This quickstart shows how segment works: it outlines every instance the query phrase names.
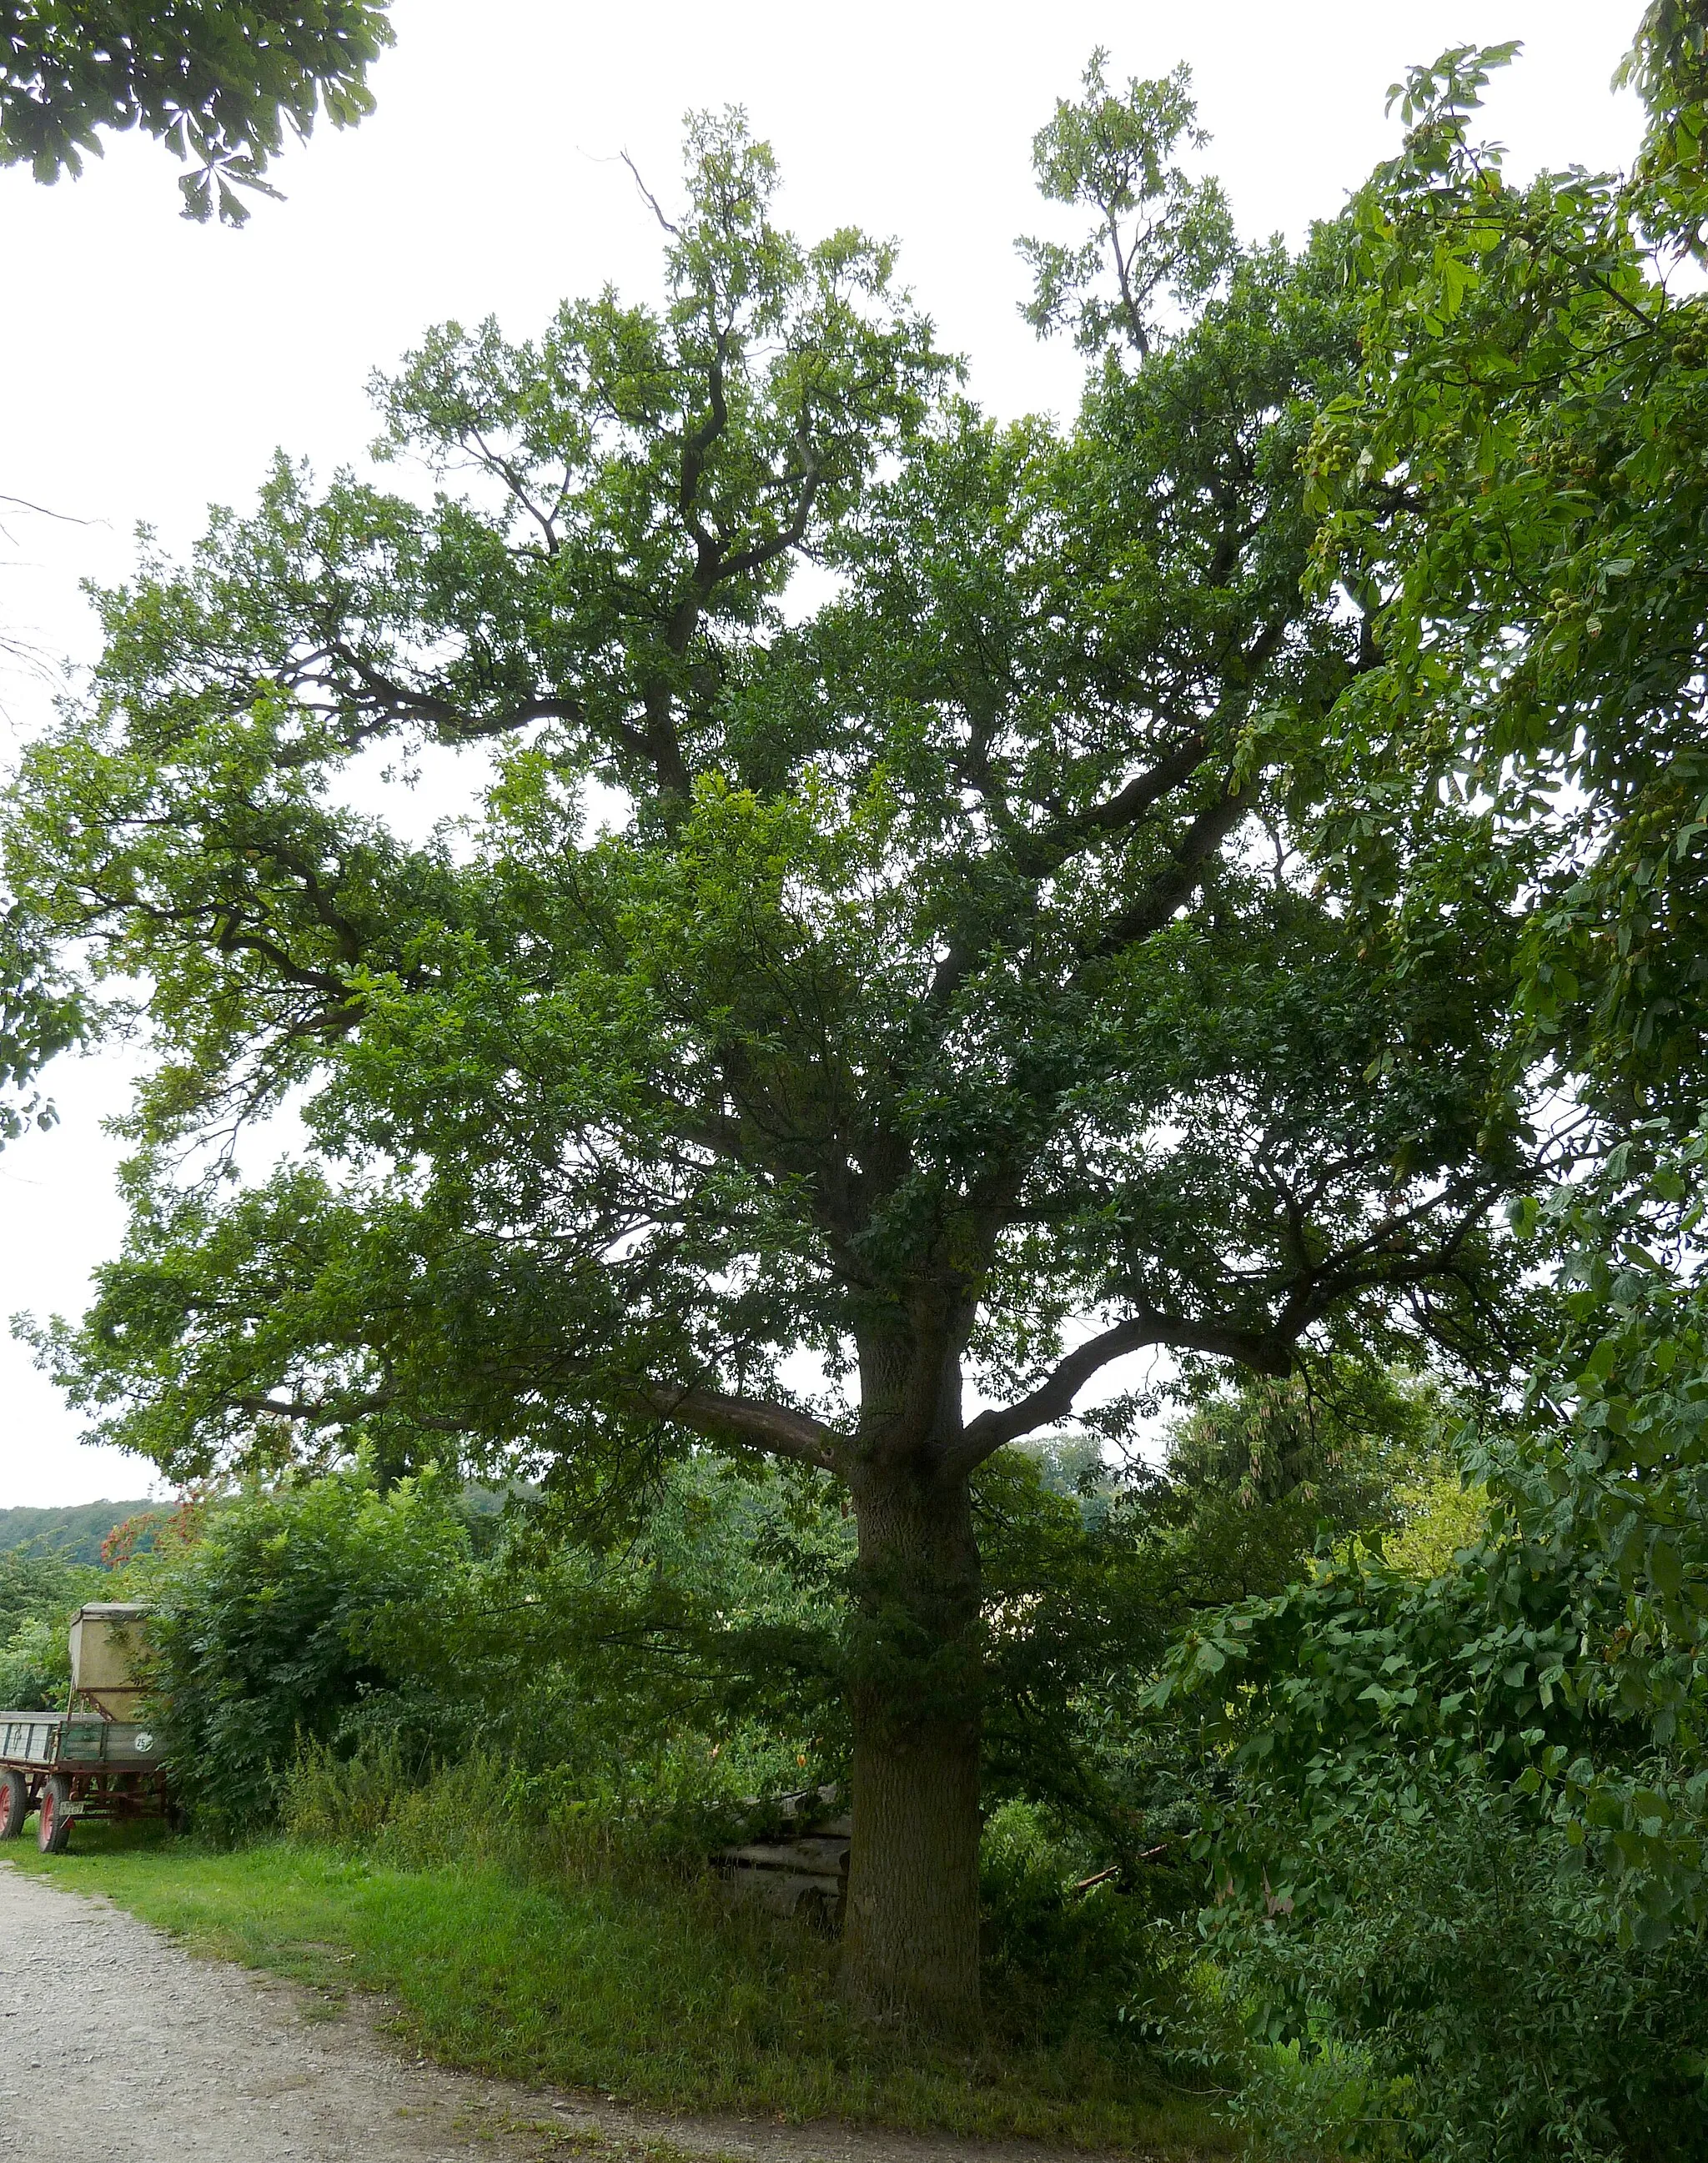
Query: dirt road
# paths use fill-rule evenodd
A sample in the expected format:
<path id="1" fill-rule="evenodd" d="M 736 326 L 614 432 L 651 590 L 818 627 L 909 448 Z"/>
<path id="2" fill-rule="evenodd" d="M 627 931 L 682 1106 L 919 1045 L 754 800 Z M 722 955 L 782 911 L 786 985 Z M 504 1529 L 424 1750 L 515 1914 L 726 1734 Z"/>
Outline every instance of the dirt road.
<path id="1" fill-rule="evenodd" d="M 378 2029 L 385 2005 L 356 2000 L 334 2017 L 315 1994 L 227 1964 L 196 1959 L 139 1921 L 102 1901 L 64 1892 L 0 1864 L 0 2155 L 53 2158 L 55 2163 L 531 2163 L 574 2155 L 669 2163 L 669 2152 L 741 2158 L 744 2163 L 1049 2163 L 1048 2151 L 1024 2145 L 950 2141 L 828 2126 L 804 2128 L 655 2116 L 454 2073 L 402 2056 Z"/>

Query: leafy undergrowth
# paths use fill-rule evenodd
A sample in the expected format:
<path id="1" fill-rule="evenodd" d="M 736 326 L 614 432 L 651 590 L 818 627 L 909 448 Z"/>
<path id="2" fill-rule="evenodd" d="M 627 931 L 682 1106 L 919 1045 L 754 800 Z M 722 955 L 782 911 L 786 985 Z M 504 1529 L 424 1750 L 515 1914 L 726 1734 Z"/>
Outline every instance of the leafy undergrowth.
<path id="1" fill-rule="evenodd" d="M 103 1894 L 201 1952 L 265 1968 L 324 1989 L 381 1992 L 395 2004 L 400 2035 L 444 2062 L 494 2076 L 587 2090 L 631 2103 L 799 2121 L 822 2117 L 976 2136 L 1024 2136 L 1083 2147 L 1185 2157 L 1230 2153 L 1208 2106 L 1084 2044 L 957 2054 L 854 2027 L 843 2017 L 831 1988 L 834 1947 L 802 1929 L 723 1909 L 712 1889 L 667 1880 L 649 1887 L 595 1878 L 542 1885 L 490 1862 L 406 1869 L 325 1847 L 271 1841 L 223 1852 L 135 1828 L 79 1827 L 77 1851 L 49 1859 L 23 1841 L 11 1850 L 18 1864 L 72 1890 Z"/>

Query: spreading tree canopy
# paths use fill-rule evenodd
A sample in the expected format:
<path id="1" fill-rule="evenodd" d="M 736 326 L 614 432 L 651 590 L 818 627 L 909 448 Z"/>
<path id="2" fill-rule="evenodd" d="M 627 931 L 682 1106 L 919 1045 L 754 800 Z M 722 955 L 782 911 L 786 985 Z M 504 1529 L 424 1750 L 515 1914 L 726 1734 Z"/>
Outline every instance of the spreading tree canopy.
<path id="1" fill-rule="evenodd" d="M 1098 65 L 1036 146 L 1048 193 L 1096 208 L 1096 246 L 1034 249 L 1040 322 L 1071 321 L 1091 357 L 1083 410 L 1071 426 L 982 416 L 894 277 L 893 250 L 846 229 L 809 248 L 773 223 L 773 163 L 733 113 L 691 124 L 685 207 L 666 223 L 663 304 L 567 303 L 534 340 L 445 325 L 378 389 L 383 458 L 425 461 L 430 497 L 277 464 L 249 515 L 220 512 L 186 563 L 153 559 L 101 601 L 107 642 L 90 699 L 29 753 L 7 815 L 6 867 L 32 929 L 143 1011 L 155 1061 L 136 1099 L 132 1232 L 86 1321 L 51 1338 L 48 1356 L 101 1432 L 182 1475 L 292 1455 L 545 1470 L 568 1495 L 604 1493 L 686 1447 L 772 1453 L 840 1484 L 859 1524 L 849 1643 L 856 1817 L 845 1973 L 855 2001 L 976 2018 L 981 1597 L 968 1477 L 1003 1445 L 1059 1421 L 1125 1356 L 1309 1379 L 1339 1357 L 1489 1356 L 1506 1258 L 1490 1207 L 1534 1168 L 1508 1013 L 1519 868 L 1491 853 L 1484 812 L 1438 792 L 1383 793 L 1380 752 L 1346 753 L 1336 701 L 1378 658 L 1358 586 L 1308 578 L 1312 535 L 1300 466 L 1318 413 L 1357 366 L 1342 228 L 1321 229 L 1302 253 L 1235 243 L 1218 196 L 1171 164 L 1192 116 L 1181 79 L 1110 92 Z M 427 747 L 460 757 L 467 814 L 416 841 L 369 809 L 376 770 Z M 270 1177 L 236 1179 L 242 1130 L 287 1108 L 301 1145 Z M 1358 796 L 1355 888 L 1340 814 Z M 1134 1415 L 1132 1396 L 1093 1410 L 1106 1431 Z"/>
<path id="2" fill-rule="evenodd" d="M 84 154 L 100 151 L 102 129 L 139 127 L 196 166 L 180 181 L 187 217 L 243 225 L 249 214 L 238 191 L 275 194 L 264 175 L 288 128 L 306 137 L 321 109 L 341 128 L 372 112 L 366 71 L 393 38 L 385 8 L 368 0 L 316 0 L 280 6 L 275 0 L 145 0 L 145 4 L 65 5 L 65 0 L 0 0 L 0 165 L 28 164 L 39 183 L 81 173 Z M 81 1024 L 76 992 L 21 930 L 22 919 L 8 909 L 0 914 L 0 1144 L 31 1123 L 51 1124 L 53 1108 L 34 1088 L 47 1061 L 80 1037 Z M 8 498 L 20 511 L 39 508 Z"/>
<path id="3" fill-rule="evenodd" d="M 373 110 L 367 68 L 393 39 L 386 7 L 368 0 L 6 0 L 0 7 L 0 164 L 28 164 L 39 182 L 79 174 L 86 153 L 99 153 L 102 130 L 139 128 L 195 167 L 180 181 L 188 217 L 242 224 L 249 214 L 238 190 L 275 193 L 264 177 L 287 131 L 306 137 L 321 110 L 336 127 L 352 125 Z"/>

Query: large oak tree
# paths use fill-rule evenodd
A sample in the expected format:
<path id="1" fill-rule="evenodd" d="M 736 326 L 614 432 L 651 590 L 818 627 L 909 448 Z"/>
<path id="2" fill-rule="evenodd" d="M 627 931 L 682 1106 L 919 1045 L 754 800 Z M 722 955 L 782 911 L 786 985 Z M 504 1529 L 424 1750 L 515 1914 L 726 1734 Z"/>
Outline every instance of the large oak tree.
<path id="1" fill-rule="evenodd" d="M 1310 589 L 1299 453 L 1355 359 L 1337 228 L 1303 251 L 1237 246 L 1218 195 L 1170 163 L 1192 117 L 1181 81 L 1108 89 L 1098 65 L 1037 146 L 1049 193 L 1096 210 L 1087 248 L 1033 244 L 1040 322 L 1071 322 L 1092 358 L 1078 421 L 997 425 L 975 410 L 893 278 L 891 251 L 846 232 L 804 249 L 772 223 L 773 164 L 734 118 L 694 124 L 685 211 L 667 226 L 663 305 L 567 304 L 536 341 L 443 327 L 379 391 L 386 455 L 420 457 L 441 479 L 430 501 L 278 465 L 249 516 L 219 513 L 189 563 L 155 562 L 103 601 L 107 645 L 92 699 L 31 753 L 8 817 L 7 868 L 32 924 L 142 1004 L 156 1060 L 138 1098 L 132 1236 L 55 1361 L 103 1432 L 186 1474 L 283 1453 L 534 1468 L 594 1495 L 690 1445 L 787 1458 L 840 1482 L 859 1525 L 849 1645 L 856 1813 L 845 1977 L 857 2003 L 976 2019 L 981 1593 L 968 1479 L 993 1452 L 1059 1420 L 1129 1354 L 1277 1375 L 1433 1340 L 1470 1354 L 1485 1342 L 1501 1257 L 1488 1212 L 1531 1156 L 1506 1032 L 1513 882 L 1473 810 L 1339 757 L 1335 701 L 1376 657 L 1354 593 Z M 469 819 L 421 842 L 358 808 L 354 780 L 427 744 L 466 757 Z M 298 1157 L 256 1184 L 223 1180 L 225 1138 L 287 1102 L 305 1123 Z M 1318 837 L 1355 795 L 1363 873 L 1354 906 Z"/>

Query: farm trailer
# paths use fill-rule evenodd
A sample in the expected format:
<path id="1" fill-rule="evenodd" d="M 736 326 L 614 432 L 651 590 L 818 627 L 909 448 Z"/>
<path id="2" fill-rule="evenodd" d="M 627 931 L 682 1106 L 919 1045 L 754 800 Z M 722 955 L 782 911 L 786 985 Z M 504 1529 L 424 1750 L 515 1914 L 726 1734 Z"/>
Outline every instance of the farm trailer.
<path id="1" fill-rule="evenodd" d="M 76 1818 L 160 1816 L 168 1814 L 169 1801 L 159 1737 L 150 1726 L 134 1717 L 142 1693 L 135 1669 L 145 1631 L 148 1610 L 138 1603 L 93 1603 L 79 1609 L 71 1629 L 71 1689 L 65 1711 L 0 1711 L 0 1840 L 18 1837 L 32 1809 L 38 1813 L 38 1844 L 44 1852 L 62 1851 Z"/>

